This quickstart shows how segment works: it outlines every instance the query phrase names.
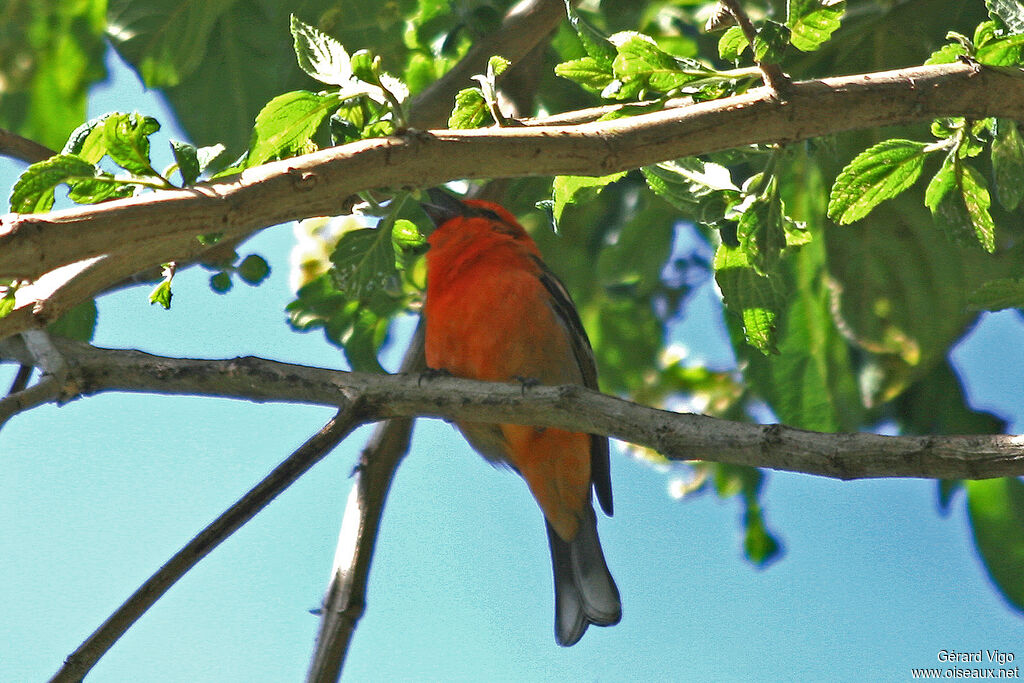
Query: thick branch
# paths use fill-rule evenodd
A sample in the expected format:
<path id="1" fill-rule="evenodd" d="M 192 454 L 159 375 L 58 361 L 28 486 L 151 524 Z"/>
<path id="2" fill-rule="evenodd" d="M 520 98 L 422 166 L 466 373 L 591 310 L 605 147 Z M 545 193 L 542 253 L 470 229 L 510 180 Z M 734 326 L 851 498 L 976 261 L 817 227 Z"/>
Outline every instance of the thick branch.
<path id="1" fill-rule="evenodd" d="M 287 220 L 334 214 L 343 210 L 343 199 L 359 191 L 382 187 L 428 187 L 451 180 L 564 174 L 600 175 L 676 158 L 757 143 L 785 143 L 856 128 L 875 127 L 955 115 L 1020 118 L 1024 107 L 1024 75 L 1018 70 L 979 69 L 965 64 L 947 64 L 797 83 L 786 89 L 786 101 L 779 101 L 764 87 L 739 96 L 615 120 L 570 126 L 536 126 L 464 131 L 437 131 L 359 142 L 269 164 L 245 172 L 235 180 L 178 191 L 162 191 L 97 205 L 41 214 L 12 214 L 0 217 L 0 276 L 32 279 L 61 266 L 110 253 L 137 260 L 131 267 L 140 271 L 194 248 L 196 234 L 222 232 L 229 240 Z M 40 324 L 30 312 L 0 320 L 0 338 Z M 87 288 L 99 291 L 109 284 L 93 280 Z M 19 310 L 32 309 L 33 301 L 19 302 Z"/>
<path id="2" fill-rule="evenodd" d="M 531 387 L 447 378 L 424 379 L 417 375 L 384 376 L 314 368 L 248 357 L 230 360 L 197 360 L 164 358 L 139 352 L 100 349 L 76 342 L 54 340 L 64 357 L 78 366 L 82 395 L 108 391 L 122 391 L 227 397 L 261 402 L 280 401 L 327 405 L 359 401 L 363 422 L 399 417 L 425 416 L 488 422 L 507 422 L 568 429 L 606 435 L 651 448 L 672 460 L 708 460 L 846 479 L 887 477 L 964 478 L 973 479 L 1024 475 L 1024 436 L 988 435 L 972 436 L 887 437 L 870 434 L 823 434 L 774 425 L 757 425 L 653 409 L 575 386 Z M 11 340 L 0 343 L 0 355 L 21 362 L 32 362 L 20 341 Z"/>

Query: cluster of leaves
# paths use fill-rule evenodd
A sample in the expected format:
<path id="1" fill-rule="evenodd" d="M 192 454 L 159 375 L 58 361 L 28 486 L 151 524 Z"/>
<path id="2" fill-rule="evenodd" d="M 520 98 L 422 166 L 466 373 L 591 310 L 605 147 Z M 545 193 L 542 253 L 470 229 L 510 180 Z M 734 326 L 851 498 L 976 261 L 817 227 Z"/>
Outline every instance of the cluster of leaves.
<path id="1" fill-rule="evenodd" d="M 955 241 L 977 243 L 990 254 L 996 250 L 995 224 L 990 211 L 991 201 L 988 181 L 970 161 L 988 148 L 998 200 L 1007 211 L 1016 210 L 1024 196 L 1024 141 L 1014 120 L 990 118 L 974 121 L 960 117 L 933 121 L 931 131 L 937 141 L 929 143 L 903 139 L 889 139 L 875 145 L 860 154 L 844 168 L 834 184 L 827 214 L 839 224 L 847 224 L 862 218 L 881 202 L 894 197 L 913 186 L 923 171 L 927 156 L 942 156 L 941 165 L 927 186 L 923 200 L 939 226 Z M 953 41 L 934 53 L 926 64 L 948 63 L 964 59 L 990 66 L 1019 66 L 1024 63 L 1024 8 L 1007 3 L 994 3 L 993 19 L 977 26 L 973 39 L 952 31 L 946 36 Z M 975 303 L 984 306 L 984 297 Z"/>

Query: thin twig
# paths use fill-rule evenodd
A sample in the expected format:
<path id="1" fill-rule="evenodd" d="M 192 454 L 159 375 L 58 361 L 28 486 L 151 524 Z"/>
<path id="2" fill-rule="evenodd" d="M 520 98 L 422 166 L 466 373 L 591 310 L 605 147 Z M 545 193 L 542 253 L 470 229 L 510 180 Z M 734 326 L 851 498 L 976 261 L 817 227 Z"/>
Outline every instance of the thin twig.
<path id="1" fill-rule="evenodd" d="M 59 153 L 44 145 L 0 127 L 0 155 L 20 160 L 30 164 L 45 160 Z"/>
<path id="2" fill-rule="evenodd" d="M 413 423 L 409 417 L 381 422 L 363 451 L 346 505 L 328 589 L 325 596 L 319 633 L 307 678 L 308 683 L 331 683 L 339 678 L 354 630 L 365 609 L 367 584 L 377 533 L 390 485 L 398 466 L 408 449 Z M 400 368 L 403 373 L 420 373 L 426 366 L 423 347 L 423 326 L 421 322 L 411 341 Z"/>
<path id="3" fill-rule="evenodd" d="M 34 370 L 33 365 L 21 364 L 17 372 L 7 393 L 8 396 L 18 393 L 26 388 Z"/>
<path id="4" fill-rule="evenodd" d="M 350 404 L 341 410 L 316 434 L 279 465 L 272 472 L 195 537 L 154 574 L 87 639 L 66 660 L 50 682 L 72 683 L 80 681 L 125 632 L 133 624 L 175 583 L 204 557 L 254 516 L 303 474 L 324 457 L 360 423 L 357 404 Z"/>
<path id="5" fill-rule="evenodd" d="M 48 403 L 56 403 L 61 398 L 62 390 L 61 382 L 52 377 L 45 377 L 32 386 L 9 394 L 0 400 L 0 429 L 15 415 Z M 31 373 L 32 367 L 23 365 L 22 369 L 28 367 Z"/>
<path id="6" fill-rule="evenodd" d="M 790 80 L 776 63 L 757 61 L 758 66 L 762 73 L 766 85 L 774 92 L 777 99 L 785 101 L 785 92 L 791 84 Z M 720 0 L 739 25 L 747 40 L 753 54 L 757 31 L 748 15 L 741 5 L 740 0 Z"/>

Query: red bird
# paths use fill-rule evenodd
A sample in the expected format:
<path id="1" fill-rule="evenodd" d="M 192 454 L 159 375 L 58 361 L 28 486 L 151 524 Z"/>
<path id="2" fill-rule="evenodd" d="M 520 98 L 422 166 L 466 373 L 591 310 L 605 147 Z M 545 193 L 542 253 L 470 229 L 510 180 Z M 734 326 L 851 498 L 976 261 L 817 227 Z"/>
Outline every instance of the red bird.
<path id="1" fill-rule="evenodd" d="M 431 189 L 423 207 L 438 228 L 428 237 L 425 349 L 427 366 L 460 377 L 502 382 L 533 381 L 551 385 L 578 384 L 597 389 L 596 365 L 590 344 L 567 290 L 541 259 L 538 247 L 509 211 L 495 204 L 477 200 L 460 201 L 439 190 Z M 590 624 L 609 626 L 620 622 L 621 600 L 602 553 L 591 497 L 592 486 L 605 513 L 612 515 L 608 438 L 595 435 L 519 425 L 458 422 L 457 426 L 472 446 L 492 463 L 509 465 L 524 478 L 545 516 L 554 576 L 556 641 L 565 647 L 577 643 Z"/>

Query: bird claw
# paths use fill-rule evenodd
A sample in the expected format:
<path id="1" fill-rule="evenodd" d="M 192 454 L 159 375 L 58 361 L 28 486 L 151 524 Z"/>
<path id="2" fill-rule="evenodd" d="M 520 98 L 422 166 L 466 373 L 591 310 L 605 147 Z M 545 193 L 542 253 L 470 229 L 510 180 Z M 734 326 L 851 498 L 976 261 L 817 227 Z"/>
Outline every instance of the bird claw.
<path id="1" fill-rule="evenodd" d="M 452 373 L 446 369 L 442 368 L 427 368 L 420 373 L 417 384 L 421 388 L 423 379 L 432 380 L 441 377 L 451 377 Z"/>
<path id="2" fill-rule="evenodd" d="M 523 397 L 527 388 L 533 388 L 540 385 L 541 383 L 539 379 L 531 377 L 525 377 L 516 375 L 511 378 L 521 383 Z"/>

